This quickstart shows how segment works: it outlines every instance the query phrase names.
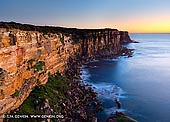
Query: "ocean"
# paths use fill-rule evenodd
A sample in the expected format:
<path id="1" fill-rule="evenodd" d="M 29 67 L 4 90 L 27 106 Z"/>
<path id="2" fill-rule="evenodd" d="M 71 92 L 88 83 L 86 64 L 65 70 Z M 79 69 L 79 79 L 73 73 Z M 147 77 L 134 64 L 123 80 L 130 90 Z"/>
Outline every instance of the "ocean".
<path id="1" fill-rule="evenodd" d="M 97 116 L 101 122 L 105 122 L 107 117 L 111 114 L 115 114 L 115 111 L 120 111 L 125 113 L 140 122 L 170 122 L 170 34 L 130 34 L 130 38 L 141 43 L 133 43 L 126 45 L 128 48 L 135 49 L 132 57 L 120 57 L 116 59 L 95 60 L 89 63 L 82 66 L 82 78 L 84 82 L 93 85 L 94 89 L 99 95 L 99 100 L 103 102 L 104 111 L 99 113 Z M 122 107 L 121 109 L 117 109 L 114 101 L 116 97 L 121 103 Z"/>

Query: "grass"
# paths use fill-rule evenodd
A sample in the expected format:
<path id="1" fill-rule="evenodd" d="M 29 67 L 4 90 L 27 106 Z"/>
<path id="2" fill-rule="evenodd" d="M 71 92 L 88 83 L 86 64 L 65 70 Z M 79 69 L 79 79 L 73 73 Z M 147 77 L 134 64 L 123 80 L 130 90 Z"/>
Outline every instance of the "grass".
<path id="1" fill-rule="evenodd" d="M 34 101 L 36 100 L 40 101 L 40 104 L 44 99 L 48 99 L 49 101 L 50 106 L 54 109 L 54 112 L 60 112 L 60 102 L 61 98 L 62 100 L 66 99 L 66 97 L 65 93 L 69 87 L 68 86 L 68 79 L 56 73 L 55 75 L 49 75 L 48 81 L 46 85 L 38 86 L 34 88 L 30 95 L 24 102 L 21 106 L 20 109 L 21 110 L 16 113 L 19 114 L 43 114 L 42 111 L 39 111 L 35 110 L 35 108 Z M 58 109 L 55 108 L 56 104 L 58 107 Z"/>

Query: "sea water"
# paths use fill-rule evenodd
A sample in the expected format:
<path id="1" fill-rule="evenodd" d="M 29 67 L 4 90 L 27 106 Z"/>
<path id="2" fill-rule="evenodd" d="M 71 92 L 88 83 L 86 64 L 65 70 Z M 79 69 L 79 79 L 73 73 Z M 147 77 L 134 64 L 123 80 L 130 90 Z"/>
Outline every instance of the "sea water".
<path id="1" fill-rule="evenodd" d="M 132 57 L 121 57 L 114 59 L 96 60 L 88 64 L 82 66 L 82 77 L 84 82 L 92 85 L 95 91 L 99 93 L 99 100 L 103 102 L 104 111 L 98 114 L 99 119 L 101 122 L 105 122 L 108 116 L 115 113 L 115 111 L 119 111 L 124 112 L 135 119 L 140 122 L 170 122 L 170 34 L 130 34 L 131 38 L 136 41 L 141 43 L 133 43 L 126 45 L 128 48 L 135 49 Z M 115 99 L 118 99 L 121 103 L 122 106 L 121 109 L 117 109 L 115 102 Z"/>

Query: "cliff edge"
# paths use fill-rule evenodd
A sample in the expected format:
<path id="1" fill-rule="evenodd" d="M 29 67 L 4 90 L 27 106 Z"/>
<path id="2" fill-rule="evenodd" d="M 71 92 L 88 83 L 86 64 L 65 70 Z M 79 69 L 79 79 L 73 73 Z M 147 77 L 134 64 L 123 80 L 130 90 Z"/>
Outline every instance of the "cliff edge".
<path id="1" fill-rule="evenodd" d="M 130 51 L 126 48 L 121 45 L 122 44 L 132 42 L 127 31 L 119 31 L 116 29 L 87 29 L 65 28 L 60 27 L 38 26 L 30 25 L 11 22 L 0 22 L 0 114 L 3 114 L 15 109 L 18 108 L 29 95 L 33 88 L 38 85 L 46 84 L 48 77 L 48 73 L 53 74 L 57 71 L 64 75 L 71 58 L 74 61 L 78 60 L 87 61 L 99 58 L 114 57 L 122 55 L 130 55 Z"/>

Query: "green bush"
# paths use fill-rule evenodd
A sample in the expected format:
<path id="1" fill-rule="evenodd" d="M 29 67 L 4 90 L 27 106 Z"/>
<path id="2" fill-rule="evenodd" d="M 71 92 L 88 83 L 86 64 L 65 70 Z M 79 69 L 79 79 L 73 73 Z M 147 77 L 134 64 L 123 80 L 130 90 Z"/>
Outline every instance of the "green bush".
<path id="1" fill-rule="evenodd" d="M 45 66 L 45 62 L 39 61 L 38 63 L 33 66 L 33 67 L 35 70 L 36 71 L 41 71 L 43 66 Z"/>
<path id="2" fill-rule="evenodd" d="M 19 89 L 18 91 L 17 89 L 14 94 L 11 96 L 16 97 L 18 97 L 20 93 Z"/>

